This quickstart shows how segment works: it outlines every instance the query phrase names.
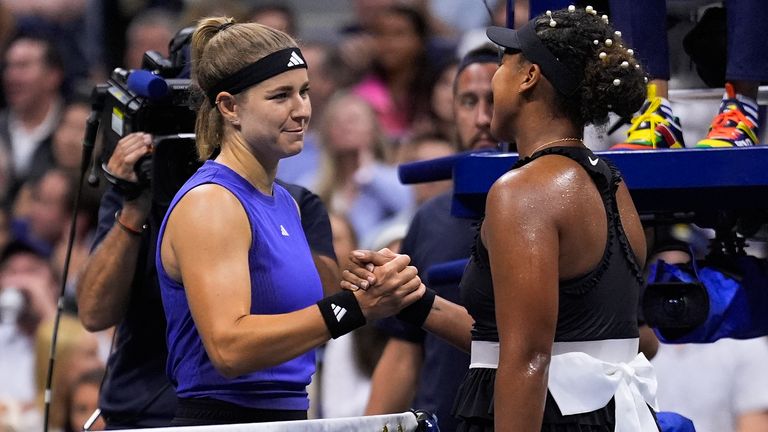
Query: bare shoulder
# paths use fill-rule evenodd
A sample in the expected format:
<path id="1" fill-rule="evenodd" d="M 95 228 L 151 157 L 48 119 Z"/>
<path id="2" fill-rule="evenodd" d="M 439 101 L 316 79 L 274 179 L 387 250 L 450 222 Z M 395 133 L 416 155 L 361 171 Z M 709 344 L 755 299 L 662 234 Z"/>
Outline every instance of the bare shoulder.
<path id="1" fill-rule="evenodd" d="M 546 204 L 546 208 L 551 208 L 554 201 L 562 202 L 563 191 L 575 192 L 580 188 L 591 184 L 591 178 L 577 162 L 565 157 L 553 157 L 541 157 L 521 167 L 507 172 L 498 179 L 489 190 L 488 203 L 497 202 L 516 207 L 521 211 L 530 211 L 538 213 L 542 210 L 542 205 Z"/>
<path id="2" fill-rule="evenodd" d="M 179 201 L 169 217 L 169 221 L 175 225 L 183 232 L 189 233 L 188 229 L 193 229 L 195 233 L 217 234 L 225 234 L 229 231 L 233 231 L 234 224 L 245 223 L 247 228 L 247 217 L 244 209 L 237 197 L 223 186 L 215 184 L 205 184 L 196 187 L 187 192 Z"/>

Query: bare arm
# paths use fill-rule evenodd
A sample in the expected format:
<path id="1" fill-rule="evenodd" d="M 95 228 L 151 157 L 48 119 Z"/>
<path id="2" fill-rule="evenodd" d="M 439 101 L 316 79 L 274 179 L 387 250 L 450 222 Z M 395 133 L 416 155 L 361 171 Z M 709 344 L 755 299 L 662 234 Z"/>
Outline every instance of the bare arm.
<path id="1" fill-rule="evenodd" d="M 115 224 L 102 242 L 92 253 L 78 282 L 76 291 L 79 317 L 85 328 L 91 331 L 100 331 L 117 324 L 123 319 L 129 301 L 131 286 L 142 241 L 140 236 L 127 233 Z M 144 211 L 134 209 L 134 205 L 126 204 L 121 214 L 121 221 L 133 227 L 140 227 L 144 222 L 145 217 L 140 216 Z"/>
<path id="2" fill-rule="evenodd" d="M 340 277 L 339 267 L 337 262 L 329 256 L 313 253 L 312 257 L 319 274 L 323 288 L 324 295 L 327 296 L 337 293 L 340 291 L 339 283 Z"/>
<path id="3" fill-rule="evenodd" d="M 474 322 L 473 318 L 463 306 L 451 302 L 441 297 L 437 296 L 423 327 L 426 330 L 469 354 L 471 343 L 471 332 Z"/>
<path id="4" fill-rule="evenodd" d="M 192 316 L 205 348 L 214 365 L 223 375 L 231 377 L 283 363 L 327 341 L 330 335 L 318 307 L 313 305 L 294 312 L 274 315 L 251 315 L 251 293 L 248 254 L 251 236 L 250 227 L 245 211 L 235 197 L 218 185 L 203 185 L 192 190 L 179 202 L 170 215 L 161 247 L 162 264 L 173 278 L 183 281 Z M 364 315 L 369 319 L 378 318 L 422 296 L 423 288 L 414 268 L 407 266 L 410 260 L 407 256 L 399 256 L 381 267 L 378 274 L 381 284 L 355 293 Z M 215 215 L 205 209 L 217 208 Z"/>
<path id="5" fill-rule="evenodd" d="M 409 409 L 415 394 L 423 358 L 423 347 L 419 344 L 392 337 L 387 342 L 387 343 L 372 376 L 370 397 L 364 415 L 373 415 L 404 412 Z"/>
<path id="6" fill-rule="evenodd" d="M 129 301 L 131 284 L 136 272 L 136 265 L 142 241 L 140 236 L 130 234 L 115 224 L 110 230 L 100 245 L 96 248 L 88 259 L 84 270 L 77 283 L 76 292 L 79 317 L 85 328 L 91 331 L 99 331 L 118 324 L 123 319 Z M 150 151 L 148 145 L 152 141 L 148 134 L 136 133 L 122 138 L 118 143 L 108 165 L 108 169 L 117 177 L 132 181 L 137 181 L 133 168 L 137 160 Z M 120 217 L 122 223 L 137 230 L 145 223 L 150 207 L 150 194 L 146 190 L 138 199 L 124 202 Z"/>
<path id="7" fill-rule="evenodd" d="M 768 432 L 768 411 L 763 411 L 755 411 L 742 414 L 738 416 L 737 423 L 737 432 Z"/>
<path id="8" fill-rule="evenodd" d="M 556 325 L 558 301 L 558 257 L 559 243 L 557 229 L 547 212 L 541 212 L 541 195 L 533 197 L 523 191 L 536 190 L 511 176 L 505 176 L 494 184 L 488 194 L 486 216 L 481 232 L 482 239 L 488 250 L 494 289 L 496 318 L 500 343 L 500 355 L 495 386 L 495 407 L 504 407 L 495 411 L 495 427 L 497 431 L 540 431 L 547 389 L 548 371 Z"/>
<path id="9" fill-rule="evenodd" d="M 645 355 L 647 359 L 651 360 L 657 354 L 659 347 L 659 341 L 652 329 L 644 324 L 639 327 L 639 351 Z"/>

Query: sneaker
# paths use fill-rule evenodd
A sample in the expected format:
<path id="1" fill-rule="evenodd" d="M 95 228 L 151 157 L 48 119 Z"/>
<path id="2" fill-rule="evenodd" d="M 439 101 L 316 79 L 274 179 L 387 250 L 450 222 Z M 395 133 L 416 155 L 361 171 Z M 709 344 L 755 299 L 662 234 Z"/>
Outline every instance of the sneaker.
<path id="1" fill-rule="evenodd" d="M 729 83 L 725 83 L 726 95 L 721 104 L 719 113 L 713 121 L 706 137 L 697 143 L 697 148 L 713 148 L 753 146 L 758 144 L 758 124 L 757 120 L 758 110 L 756 101 L 741 95 L 736 95 L 733 86 Z"/>
<path id="2" fill-rule="evenodd" d="M 633 117 L 626 141 L 612 146 L 611 150 L 646 150 L 664 148 L 685 148 L 679 119 L 673 115 L 671 107 L 667 99 L 656 96 L 656 88 L 655 84 L 648 84 L 648 97 L 641 108 L 638 115 Z"/>

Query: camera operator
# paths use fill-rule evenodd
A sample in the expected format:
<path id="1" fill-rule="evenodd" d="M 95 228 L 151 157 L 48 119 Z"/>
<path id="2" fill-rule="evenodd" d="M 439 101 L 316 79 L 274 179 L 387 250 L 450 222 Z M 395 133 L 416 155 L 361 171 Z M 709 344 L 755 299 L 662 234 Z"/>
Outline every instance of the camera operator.
<path id="1" fill-rule="evenodd" d="M 99 224 L 92 252 L 77 287 L 79 318 L 89 331 L 98 331 L 117 325 L 115 342 L 102 388 L 99 406 L 109 428 L 168 426 L 177 406 L 174 389 L 165 372 L 167 353 L 165 337 L 166 323 L 161 301 L 154 259 L 157 229 L 166 210 L 153 205 L 150 188 L 140 186 L 133 166 L 142 158 L 152 153 L 153 141 L 151 134 L 138 132 L 127 135 L 119 140 L 105 168 L 117 181 L 119 186 L 112 185 L 103 196 L 99 212 Z M 299 186 L 285 185 L 301 209 L 303 227 L 326 292 L 338 290 L 339 271 L 333 251 L 330 225 L 325 208 L 317 196 Z"/>
<path id="2" fill-rule="evenodd" d="M 154 270 L 153 254 L 154 242 L 148 229 L 151 206 L 151 193 L 148 188 L 138 189 L 138 179 L 133 167 L 138 160 L 151 152 L 152 138 L 148 133 L 133 133 L 119 140 L 106 168 L 114 177 L 136 185 L 132 191 L 112 184 L 103 195 L 99 211 L 99 221 L 93 249 L 77 286 L 77 298 L 79 318 L 88 331 L 99 331 L 117 325 L 114 344 L 100 398 L 100 406 L 108 427 L 154 427 L 167 425 L 175 409 L 175 396 L 171 385 L 164 373 L 165 359 L 167 354 L 164 337 L 165 323 Z"/>

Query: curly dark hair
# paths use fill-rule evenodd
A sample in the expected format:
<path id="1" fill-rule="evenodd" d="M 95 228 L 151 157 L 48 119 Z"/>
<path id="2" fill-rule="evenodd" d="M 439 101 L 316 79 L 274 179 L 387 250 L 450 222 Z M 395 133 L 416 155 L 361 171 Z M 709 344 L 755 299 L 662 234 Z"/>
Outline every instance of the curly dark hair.
<path id="1" fill-rule="evenodd" d="M 543 13 L 534 19 L 536 32 L 541 41 L 552 53 L 563 64 L 581 79 L 581 87 L 572 95 L 568 96 L 559 92 L 556 97 L 556 104 L 562 113 L 578 125 L 583 126 L 587 124 L 602 124 L 607 121 L 609 112 L 613 112 L 623 117 L 628 117 L 638 110 L 646 97 L 646 74 L 620 36 L 601 16 L 588 12 L 584 9 L 578 8 L 573 11 L 563 9 L 552 12 L 551 19 L 557 23 L 555 27 L 550 26 L 550 17 Z"/>

